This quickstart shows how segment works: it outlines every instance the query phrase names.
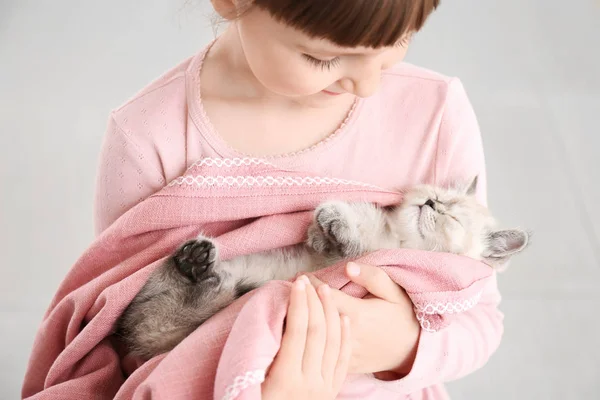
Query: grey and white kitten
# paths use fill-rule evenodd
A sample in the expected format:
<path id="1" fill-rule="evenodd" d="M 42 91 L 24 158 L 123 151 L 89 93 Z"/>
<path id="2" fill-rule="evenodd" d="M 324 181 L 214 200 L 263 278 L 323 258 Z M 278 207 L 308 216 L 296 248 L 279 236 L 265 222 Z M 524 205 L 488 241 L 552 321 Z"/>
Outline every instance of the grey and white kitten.
<path id="1" fill-rule="evenodd" d="M 281 249 L 243 256 L 225 261 L 220 261 L 216 244 L 209 238 L 201 236 L 184 244 L 155 271 L 117 322 L 117 334 L 125 343 L 132 354 L 147 359 L 172 349 L 206 320 L 247 292 L 256 288 L 271 280 L 289 280 L 301 272 L 313 272 L 346 259 L 352 259 L 376 250 L 406 248 L 460 254 L 482 261 L 493 267 L 501 266 L 513 255 L 523 250 L 528 244 L 529 234 L 521 230 L 495 230 L 495 222 L 488 209 L 478 203 L 474 196 L 477 183 L 475 178 L 472 183 L 462 188 L 441 188 L 422 184 L 406 191 L 402 202 L 398 207 L 381 208 L 368 203 L 326 202 L 316 209 L 306 243 Z"/>

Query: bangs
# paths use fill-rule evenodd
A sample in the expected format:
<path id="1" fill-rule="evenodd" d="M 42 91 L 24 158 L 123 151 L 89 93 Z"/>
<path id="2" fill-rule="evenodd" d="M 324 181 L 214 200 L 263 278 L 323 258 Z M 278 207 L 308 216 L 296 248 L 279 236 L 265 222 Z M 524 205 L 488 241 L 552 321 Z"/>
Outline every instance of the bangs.
<path id="1" fill-rule="evenodd" d="M 260 8 L 267 11 L 276 19 L 303 32 L 313 38 L 326 39 L 342 47 L 366 47 L 375 48 L 394 45 L 406 35 L 421 29 L 429 15 L 437 8 L 440 0 L 254 0 L 254 4 Z"/>

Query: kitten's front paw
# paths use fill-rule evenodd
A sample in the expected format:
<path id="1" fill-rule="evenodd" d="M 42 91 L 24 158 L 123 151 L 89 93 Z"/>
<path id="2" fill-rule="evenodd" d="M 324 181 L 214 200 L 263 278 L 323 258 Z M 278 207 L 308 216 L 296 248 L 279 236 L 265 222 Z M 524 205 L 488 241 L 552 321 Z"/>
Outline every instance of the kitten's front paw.
<path id="1" fill-rule="evenodd" d="M 316 209 L 313 223 L 309 229 L 308 236 L 308 245 L 313 248 L 316 252 L 323 254 L 335 254 L 344 257 L 348 257 L 353 255 L 358 235 L 358 230 L 356 224 L 352 223 L 352 209 L 347 203 L 339 202 L 332 202 L 323 204 Z"/>
<path id="2" fill-rule="evenodd" d="M 217 262 L 217 249 L 213 242 L 209 239 L 198 238 L 187 242 L 174 254 L 173 259 L 175 266 L 180 273 L 194 283 L 205 281 L 217 284 L 221 280 L 215 270 L 215 266 Z"/>

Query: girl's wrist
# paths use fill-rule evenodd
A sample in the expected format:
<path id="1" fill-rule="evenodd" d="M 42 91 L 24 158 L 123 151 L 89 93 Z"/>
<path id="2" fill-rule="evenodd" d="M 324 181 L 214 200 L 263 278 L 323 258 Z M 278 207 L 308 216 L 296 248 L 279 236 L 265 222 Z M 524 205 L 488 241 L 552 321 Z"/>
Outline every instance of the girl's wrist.
<path id="1" fill-rule="evenodd" d="M 403 336 L 403 343 L 400 345 L 401 349 L 401 353 L 399 357 L 399 364 L 395 367 L 388 371 L 382 372 L 375 375 L 377 379 L 384 380 L 395 380 L 403 378 L 411 372 L 416 358 L 421 330 L 420 325 L 416 318 L 411 319 Z"/>

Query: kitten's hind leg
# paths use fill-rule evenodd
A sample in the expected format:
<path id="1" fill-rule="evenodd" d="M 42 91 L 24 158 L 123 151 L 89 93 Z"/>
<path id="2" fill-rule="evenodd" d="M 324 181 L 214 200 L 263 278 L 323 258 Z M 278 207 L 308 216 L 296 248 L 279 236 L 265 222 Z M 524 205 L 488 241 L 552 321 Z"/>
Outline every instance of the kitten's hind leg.
<path id="1" fill-rule="evenodd" d="M 177 270 L 193 283 L 206 282 L 214 281 L 213 283 L 218 284 L 221 279 L 218 269 L 219 260 L 218 259 L 218 252 L 216 247 L 212 240 L 201 236 L 196 239 L 188 241 L 177 250 L 173 256 L 173 261 Z"/>

